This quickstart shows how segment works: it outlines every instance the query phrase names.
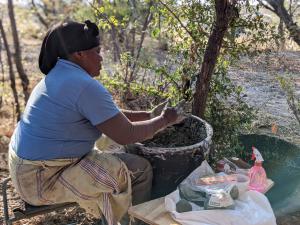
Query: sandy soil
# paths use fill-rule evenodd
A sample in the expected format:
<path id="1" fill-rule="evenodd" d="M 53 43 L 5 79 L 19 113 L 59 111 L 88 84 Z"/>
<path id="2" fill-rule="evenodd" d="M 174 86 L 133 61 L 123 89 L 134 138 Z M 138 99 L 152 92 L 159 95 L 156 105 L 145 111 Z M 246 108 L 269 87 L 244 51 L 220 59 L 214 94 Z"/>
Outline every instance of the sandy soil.
<path id="1" fill-rule="evenodd" d="M 235 66 L 230 69 L 229 76 L 235 84 L 243 87 L 243 98 L 246 103 L 254 108 L 257 112 L 257 120 L 254 124 L 254 132 L 272 135 L 291 142 L 300 145 L 300 126 L 287 103 L 285 94 L 280 87 L 276 76 L 287 77 L 292 77 L 295 81 L 295 90 L 296 94 L 300 99 L 300 51 L 286 52 L 281 52 L 271 53 L 267 55 L 260 55 L 259 57 L 249 58 L 244 57 Z M 272 133 L 272 127 L 275 124 L 278 128 L 276 134 Z"/>

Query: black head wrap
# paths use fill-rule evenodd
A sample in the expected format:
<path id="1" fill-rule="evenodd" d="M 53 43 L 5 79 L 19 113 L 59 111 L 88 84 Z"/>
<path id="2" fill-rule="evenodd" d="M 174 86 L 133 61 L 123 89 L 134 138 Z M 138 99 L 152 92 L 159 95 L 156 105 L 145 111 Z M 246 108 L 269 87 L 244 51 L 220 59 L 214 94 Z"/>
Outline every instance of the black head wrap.
<path id="1" fill-rule="evenodd" d="M 55 26 L 47 32 L 42 44 L 39 57 L 39 67 L 42 73 L 48 74 L 50 70 L 54 67 L 58 59 L 58 58 L 67 59 L 70 54 L 76 52 L 90 49 L 99 46 L 100 42 L 99 35 L 99 30 L 96 24 L 88 20 L 83 23 L 79 23 L 73 21 L 61 23 Z"/>

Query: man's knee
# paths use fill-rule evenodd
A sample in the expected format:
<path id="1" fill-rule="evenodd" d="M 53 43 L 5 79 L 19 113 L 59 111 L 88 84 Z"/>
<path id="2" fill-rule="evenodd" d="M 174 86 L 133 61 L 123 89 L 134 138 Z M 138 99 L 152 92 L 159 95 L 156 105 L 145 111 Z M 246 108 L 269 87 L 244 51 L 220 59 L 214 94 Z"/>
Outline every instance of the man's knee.
<path id="1" fill-rule="evenodd" d="M 139 162 L 141 170 L 140 176 L 141 180 L 147 180 L 148 182 L 152 182 L 153 174 L 152 167 L 149 161 L 144 158 L 140 157 Z"/>
<path id="2" fill-rule="evenodd" d="M 116 154 L 126 165 L 129 171 L 131 172 L 132 176 L 132 183 L 141 182 L 152 182 L 153 173 L 152 172 L 152 167 L 149 161 L 146 159 L 140 156 L 133 154 L 125 153 L 121 153 L 123 154 Z"/>

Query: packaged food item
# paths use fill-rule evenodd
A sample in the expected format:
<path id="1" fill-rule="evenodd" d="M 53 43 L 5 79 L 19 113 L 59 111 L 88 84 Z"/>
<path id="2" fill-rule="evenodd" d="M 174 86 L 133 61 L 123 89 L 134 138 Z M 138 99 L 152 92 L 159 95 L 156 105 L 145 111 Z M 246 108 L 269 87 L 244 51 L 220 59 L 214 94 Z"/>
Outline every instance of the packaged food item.
<path id="1" fill-rule="evenodd" d="M 231 174 L 221 173 L 215 174 L 211 168 L 205 160 L 199 167 L 195 170 L 178 186 L 179 194 L 180 199 L 190 202 L 193 208 L 197 206 L 203 209 L 233 209 L 235 206 L 234 200 L 240 198 L 238 197 L 246 191 L 248 187 L 249 181 L 249 177 L 245 175 L 235 173 Z M 180 204 L 185 204 L 185 202 L 181 202 Z"/>
<path id="2" fill-rule="evenodd" d="M 237 182 L 237 176 L 234 174 L 230 175 L 221 175 L 223 176 L 217 175 L 211 176 L 200 178 L 199 179 L 195 181 L 196 185 L 210 185 L 224 183 Z"/>
<path id="3" fill-rule="evenodd" d="M 194 203 L 199 206 L 205 209 L 234 209 L 234 202 L 233 200 L 238 198 L 239 194 L 239 189 L 235 183 L 237 179 L 235 175 L 224 175 L 220 176 L 216 175 L 217 176 L 211 176 L 200 178 L 196 180 L 188 180 L 182 183 L 178 186 L 180 198 Z"/>
<path id="4" fill-rule="evenodd" d="M 228 190 L 223 189 L 212 191 L 207 192 L 206 198 L 204 204 L 204 209 L 234 209 L 234 205 L 233 196 L 230 194 L 238 192 L 237 188 L 235 186 L 233 186 L 228 189 L 230 189 L 229 193 Z M 235 191 L 231 191 L 234 187 L 235 187 Z M 239 195 L 234 195 L 234 197 L 237 197 Z"/>

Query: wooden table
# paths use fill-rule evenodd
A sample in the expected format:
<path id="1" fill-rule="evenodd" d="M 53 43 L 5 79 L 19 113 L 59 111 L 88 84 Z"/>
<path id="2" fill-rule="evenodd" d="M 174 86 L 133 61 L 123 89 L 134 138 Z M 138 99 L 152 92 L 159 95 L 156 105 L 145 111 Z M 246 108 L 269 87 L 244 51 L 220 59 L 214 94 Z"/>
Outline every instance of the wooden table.
<path id="1" fill-rule="evenodd" d="M 164 197 L 163 197 L 143 203 L 129 208 L 128 213 L 129 215 L 133 216 L 133 217 L 143 221 L 148 224 L 153 225 L 179 225 L 179 223 L 172 219 L 168 212 L 167 212 L 165 208 Z"/>
<path id="2" fill-rule="evenodd" d="M 155 199 L 135 206 L 130 207 L 128 211 L 128 214 L 135 218 L 141 220 L 150 225 L 181 225 L 177 221 L 173 220 L 169 213 L 165 208 L 164 197 L 160 197 L 162 198 Z M 274 183 L 271 179 L 267 179 L 267 187 L 265 191 L 265 194 L 274 184 Z"/>

